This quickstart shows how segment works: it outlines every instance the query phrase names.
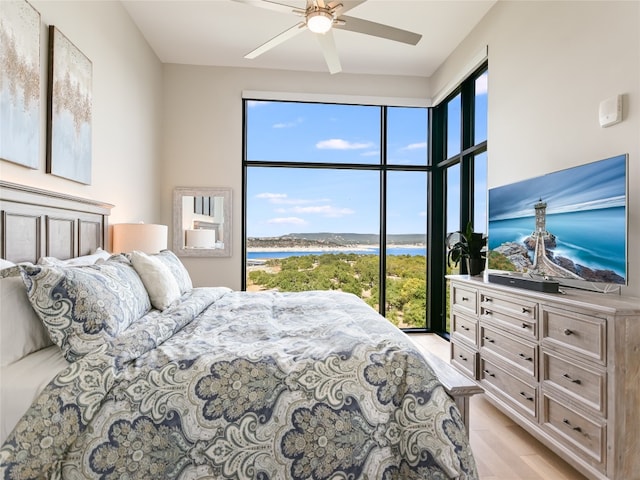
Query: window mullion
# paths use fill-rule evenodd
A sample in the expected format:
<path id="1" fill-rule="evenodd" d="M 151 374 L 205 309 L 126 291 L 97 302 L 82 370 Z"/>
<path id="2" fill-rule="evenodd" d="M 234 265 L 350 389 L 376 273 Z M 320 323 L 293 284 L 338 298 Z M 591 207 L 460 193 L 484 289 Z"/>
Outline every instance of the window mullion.
<path id="1" fill-rule="evenodd" d="M 445 326 L 443 316 L 445 297 L 445 293 L 443 281 L 446 272 L 444 254 L 445 225 L 446 221 L 444 208 L 446 195 L 443 183 L 443 175 L 444 169 L 442 165 L 445 155 L 444 147 L 446 143 L 446 107 L 442 105 L 429 110 L 431 131 L 429 137 L 429 163 L 434 166 L 430 176 L 429 174 L 427 219 L 428 223 L 427 252 L 427 289 L 429 293 L 427 297 L 427 328 L 433 331 L 445 331 Z"/>
<path id="2" fill-rule="evenodd" d="M 387 191 L 387 173 L 385 168 L 387 164 L 386 133 L 387 129 L 386 119 L 387 107 L 381 107 L 380 158 L 381 163 L 380 178 L 380 220 L 379 224 L 380 228 L 379 235 L 379 311 L 384 317 L 386 314 L 386 262 L 387 258 L 386 253 L 386 235 Z"/>

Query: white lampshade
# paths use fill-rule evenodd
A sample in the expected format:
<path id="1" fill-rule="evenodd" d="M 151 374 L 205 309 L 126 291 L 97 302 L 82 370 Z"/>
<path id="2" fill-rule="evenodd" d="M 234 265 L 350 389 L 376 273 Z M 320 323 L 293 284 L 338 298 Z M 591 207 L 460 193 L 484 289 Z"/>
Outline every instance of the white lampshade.
<path id="1" fill-rule="evenodd" d="M 150 254 L 156 253 L 167 248 L 168 227 L 165 225 L 136 223 L 113 224 L 113 240 L 112 251 L 115 253 L 124 253 L 131 252 L 135 250 Z"/>
<path id="2" fill-rule="evenodd" d="M 215 248 L 215 240 L 216 242 L 215 230 L 205 229 L 190 229 L 186 231 L 186 246 L 190 248 Z"/>
<path id="3" fill-rule="evenodd" d="M 308 14 L 306 21 L 308 29 L 313 32 L 323 34 L 327 32 L 331 29 L 333 22 L 333 18 L 331 14 L 327 11 L 323 10 L 318 10 Z"/>

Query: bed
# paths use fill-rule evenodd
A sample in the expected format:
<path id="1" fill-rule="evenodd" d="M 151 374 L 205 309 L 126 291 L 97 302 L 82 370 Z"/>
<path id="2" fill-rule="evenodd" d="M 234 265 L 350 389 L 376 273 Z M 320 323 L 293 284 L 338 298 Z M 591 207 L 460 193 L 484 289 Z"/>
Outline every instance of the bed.
<path id="1" fill-rule="evenodd" d="M 2 419 L 1 478 L 29 478 L 342 479 L 474 479 L 478 477 L 461 412 L 428 363 L 406 336 L 353 294 L 331 291 L 249 293 L 223 288 L 194 288 L 180 260 L 169 250 L 154 254 L 109 255 L 105 250 L 109 205 L 1 182 L 1 258 L 10 261 L 0 273 L 3 293 L 9 284 L 20 298 L 19 315 L 3 310 L 0 409 Z"/>

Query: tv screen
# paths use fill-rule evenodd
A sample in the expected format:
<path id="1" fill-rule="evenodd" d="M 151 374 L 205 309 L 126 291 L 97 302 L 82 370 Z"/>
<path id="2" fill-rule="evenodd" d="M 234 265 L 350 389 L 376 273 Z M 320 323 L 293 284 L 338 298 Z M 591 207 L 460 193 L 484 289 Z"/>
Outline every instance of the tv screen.
<path id="1" fill-rule="evenodd" d="M 627 285 L 627 158 L 625 154 L 490 189 L 488 196 L 489 217 L 488 222 L 488 266 L 490 270 L 515 272 L 556 280 L 563 286 L 600 290 L 606 288 L 602 284 Z"/>

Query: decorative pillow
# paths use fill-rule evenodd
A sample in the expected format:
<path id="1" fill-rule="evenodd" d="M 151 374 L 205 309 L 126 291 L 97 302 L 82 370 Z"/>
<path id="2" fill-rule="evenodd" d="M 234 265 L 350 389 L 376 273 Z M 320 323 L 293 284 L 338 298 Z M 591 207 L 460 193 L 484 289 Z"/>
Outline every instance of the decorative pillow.
<path id="1" fill-rule="evenodd" d="M 162 263 L 166 265 L 174 276 L 178 284 L 181 295 L 189 291 L 193 288 L 192 281 L 188 272 L 178 257 L 170 250 L 164 250 L 155 255 L 154 253 L 153 257 L 159 259 Z"/>
<path id="2" fill-rule="evenodd" d="M 142 280 L 145 287 L 150 298 L 151 303 L 157 310 L 164 310 L 169 306 L 180 298 L 181 294 L 178 283 L 169 269 L 161 260 L 156 257 L 150 256 L 138 251 L 131 252 L 131 262 L 134 268 Z"/>
<path id="3" fill-rule="evenodd" d="M 53 344 L 39 317 L 35 313 L 27 297 L 26 290 L 20 274 L 20 268 L 5 268 L 0 271 L 0 367 L 4 367 L 20 359 L 29 354 Z M 0 265 L 11 263 L 3 260 Z"/>
<path id="4" fill-rule="evenodd" d="M 118 260 L 118 255 L 112 260 L 89 266 L 74 267 L 44 266 L 23 267 L 21 271 L 27 294 L 33 308 L 44 323 L 52 340 L 61 348 L 66 359 L 72 363 L 109 340 L 115 338 L 133 322 L 150 310 L 150 301 L 142 281 L 128 261 L 122 257 L 123 261 Z"/>
<path id="5" fill-rule="evenodd" d="M 111 255 L 110 253 L 98 247 L 93 254 L 76 257 L 64 260 L 61 260 L 55 257 L 42 257 L 38 260 L 38 264 L 50 266 L 54 265 L 67 266 L 82 266 L 93 265 L 99 260 L 107 260 Z"/>

